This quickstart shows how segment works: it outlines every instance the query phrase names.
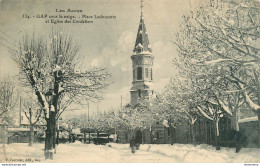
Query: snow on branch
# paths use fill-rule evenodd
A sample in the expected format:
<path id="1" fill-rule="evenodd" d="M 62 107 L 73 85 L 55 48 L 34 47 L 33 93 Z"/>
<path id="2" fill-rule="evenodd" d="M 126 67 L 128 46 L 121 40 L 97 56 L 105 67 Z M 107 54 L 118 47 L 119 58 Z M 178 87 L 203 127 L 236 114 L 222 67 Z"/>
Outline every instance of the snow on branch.
<path id="1" fill-rule="evenodd" d="M 218 63 L 228 61 L 233 61 L 231 62 L 235 61 L 231 59 L 223 59 L 221 58 L 219 59 L 208 61 L 203 62 L 207 65 L 214 65 Z"/>
<path id="2" fill-rule="evenodd" d="M 232 113 L 228 107 L 226 106 L 224 102 L 222 102 L 219 98 L 218 101 L 220 105 L 226 113 L 230 115 L 231 117 L 232 115 Z"/>
<path id="3" fill-rule="evenodd" d="M 244 89 L 242 91 L 246 101 L 252 110 L 253 109 L 256 113 L 256 111 L 260 110 L 260 106 L 254 103 L 250 98 L 246 90 L 245 89 L 244 85 L 239 83 L 239 87 L 240 85 L 241 89 Z"/>
<path id="4" fill-rule="evenodd" d="M 209 117 L 206 112 L 202 110 L 198 105 L 197 107 L 198 109 L 202 115 L 208 119 L 213 121 L 213 118 Z"/>
<path id="5" fill-rule="evenodd" d="M 208 108 L 208 109 L 211 115 L 214 115 L 214 113 L 211 107 Z"/>

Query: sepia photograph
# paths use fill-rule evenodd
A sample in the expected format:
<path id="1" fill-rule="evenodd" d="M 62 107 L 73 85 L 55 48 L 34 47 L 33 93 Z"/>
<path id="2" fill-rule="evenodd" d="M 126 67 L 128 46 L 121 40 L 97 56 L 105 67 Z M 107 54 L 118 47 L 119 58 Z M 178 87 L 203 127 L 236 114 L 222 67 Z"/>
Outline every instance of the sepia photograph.
<path id="1" fill-rule="evenodd" d="M 51 164 L 116 163 L 156 163 L 193 164 L 204 163 L 239 164 L 245 166 L 258 166 L 260 162 L 260 0 L 43 0 L 0 0 L 0 166 L 40 164 L 45 163 Z"/>

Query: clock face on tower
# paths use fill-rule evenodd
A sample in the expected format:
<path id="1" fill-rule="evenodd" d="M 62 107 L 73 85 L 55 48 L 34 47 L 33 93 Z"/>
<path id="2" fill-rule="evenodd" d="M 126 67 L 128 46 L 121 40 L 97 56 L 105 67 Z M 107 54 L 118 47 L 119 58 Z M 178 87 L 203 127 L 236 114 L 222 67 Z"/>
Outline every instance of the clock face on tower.
<path id="1" fill-rule="evenodd" d="M 139 57 L 136 62 L 137 62 L 138 65 L 142 64 L 142 59 L 143 58 Z"/>

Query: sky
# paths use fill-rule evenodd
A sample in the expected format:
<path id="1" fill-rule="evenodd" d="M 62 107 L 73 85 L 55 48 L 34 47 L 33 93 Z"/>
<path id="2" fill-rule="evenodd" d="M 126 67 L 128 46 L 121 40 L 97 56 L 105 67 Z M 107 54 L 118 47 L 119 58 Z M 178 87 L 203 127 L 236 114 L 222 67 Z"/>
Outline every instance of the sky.
<path id="1" fill-rule="evenodd" d="M 64 32 L 72 35 L 74 41 L 79 43 L 80 47 L 79 55 L 81 59 L 79 66 L 88 69 L 95 67 L 102 67 L 107 66 L 112 76 L 113 83 L 105 90 L 104 96 L 104 100 L 98 103 L 90 103 L 90 112 L 101 111 L 106 111 L 119 108 L 121 104 L 121 95 L 122 97 L 122 104 L 124 105 L 130 102 L 130 89 L 132 82 L 132 66 L 131 57 L 133 50 L 140 18 L 140 0 L 58 0 L 48 0 L 44 1 L 36 0 L 26 0 L 22 1 L 16 0 L 0 0 L 0 79 L 4 79 L 10 75 L 16 75 L 18 72 L 18 66 L 11 60 L 8 48 L 13 46 L 26 34 L 39 34 L 48 37 L 52 30 L 57 28 Z M 176 48 L 172 43 L 175 37 L 176 32 L 178 32 L 181 21 L 181 16 L 186 13 L 193 6 L 198 2 L 194 0 L 144 0 L 143 5 L 144 20 L 148 33 L 149 40 L 153 50 L 154 60 L 153 73 L 155 88 L 155 92 L 160 93 L 169 80 L 175 73 L 172 62 L 177 53 Z M 83 14 L 90 15 L 116 16 L 116 19 L 93 19 L 93 24 L 59 24 L 45 23 L 46 18 L 23 18 L 23 15 L 37 16 L 37 14 L 42 14 L 55 15 L 59 14 L 68 15 L 68 12 L 59 13 L 55 10 L 66 10 L 68 9 L 82 10 L 82 14 L 70 14 L 77 16 Z M 84 112 L 88 109 L 82 107 L 80 112 Z"/>

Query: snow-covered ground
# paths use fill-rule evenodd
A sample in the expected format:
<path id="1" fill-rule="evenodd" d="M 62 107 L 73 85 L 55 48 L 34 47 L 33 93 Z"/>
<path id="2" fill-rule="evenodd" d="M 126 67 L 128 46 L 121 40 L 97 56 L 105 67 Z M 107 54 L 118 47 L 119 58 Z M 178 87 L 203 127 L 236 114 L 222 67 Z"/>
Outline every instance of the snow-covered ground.
<path id="1" fill-rule="evenodd" d="M 240 152 L 239 153 L 235 153 L 235 148 L 229 148 L 221 147 L 221 150 L 217 151 L 216 151 L 214 146 L 204 144 L 195 146 L 194 145 L 186 144 L 173 144 L 175 145 L 162 144 L 152 145 L 146 144 L 140 146 L 140 150 L 143 151 L 147 151 L 152 152 L 156 154 L 161 154 L 170 157 L 175 158 L 176 162 L 183 163 L 213 163 L 211 162 L 220 163 L 259 163 L 260 161 L 260 149 L 254 148 L 242 148 Z M 116 149 L 127 149 L 129 145 L 117 144 L 112 143 L 114 144 L 110 144 L 110 146 Z"/>
<path id="2" fill-rule="evenodd" d="M 0 163 L 18 162 L 19 163 L 25 162 L 27 163 L 32 162 L 39 163 L 37 162 L 69 163 L 67 162 L 76 163 L 86 163 L 84 162 L 93 163 L 143 163 L 141 162 L 150 163 L 170 163 L 174 162 L 181 163 L 193 162 L 202 163 L 210 163 L 214 162 L 221 163 L 260 163 L 260 149 L 254 149 L 244 148 L 239 153 L 235 153 L 235 148 L 223 148 L 219 151 L 216 151 L 214 147 L 207 145 L 197 145 L 197 146 L 182 144 L 176 144 L 172 146 L 168 145 L 141 145 L 139 150 L 134 154 L 132 154 L 128 144 L 120 144 L 112 143 L 105 145 L 107 146 L 88 144 L 83 144 L 79 142 L 71 144 L 60 144 L 57 148 L 57 152 L 54 157 L 54 160 L 44 160 L 44 144 L 35 144 L 31 147 L 24 143 L 14 143 L 9 145 L 5 145 L 5 156 L 3 152 L 3 147 L 0 148 Z"/>

